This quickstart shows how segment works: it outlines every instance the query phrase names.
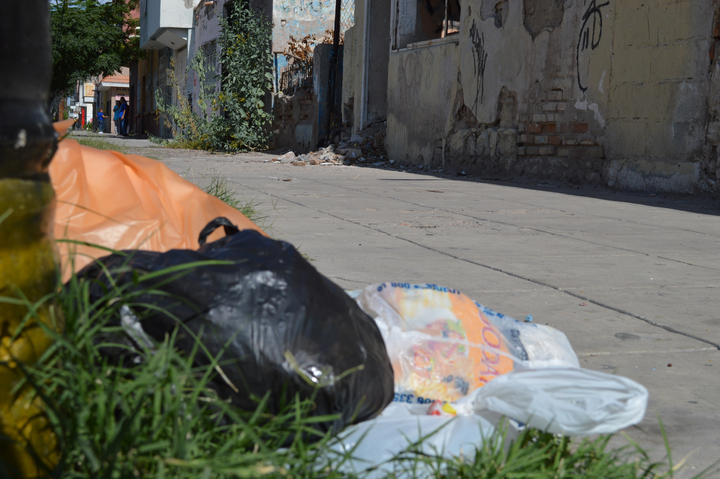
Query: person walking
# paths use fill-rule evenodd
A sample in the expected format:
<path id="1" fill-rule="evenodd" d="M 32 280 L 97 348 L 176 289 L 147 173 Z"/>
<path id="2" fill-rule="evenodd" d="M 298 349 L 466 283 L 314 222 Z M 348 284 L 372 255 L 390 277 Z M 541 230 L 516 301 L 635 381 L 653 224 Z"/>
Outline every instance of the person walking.
<path id="1" fill-rule="evenodd" d="M 124 97 L 121 97 L 120 101 L 121 113 L 120 123 L 121 127 L 121 135 L 128 136 L 127 127 L 128 104 Z"/>
<path id="2" fill-rule="evenodd" d="M 96 115 L 97 121 L 97 130 L 99 134 L 103 134 L 104 132 L 104 120 L 105 116 L 102 108 L 100 108 L 97 113 Z"/>
<path id="3" fill-rule="evenodd" d="M 120 102 L 119 100 L 116 100 L 115 104 L 113 108 L 113 120 L 115 124 L 116 128 L 116 134 L 121 136 L 122 132 L 121 123 L 122 114 Z"/>

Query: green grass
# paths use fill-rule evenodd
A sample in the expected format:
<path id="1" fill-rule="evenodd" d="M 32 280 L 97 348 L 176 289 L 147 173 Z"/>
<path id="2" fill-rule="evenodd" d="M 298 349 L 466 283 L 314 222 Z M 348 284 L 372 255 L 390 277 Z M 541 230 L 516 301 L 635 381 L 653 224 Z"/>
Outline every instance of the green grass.
<path id="1" fill-rule="evenodd" d="M 134 305 L 140 293 L 118 287 L 92 303 L 89 292 L 92 282 L 74 277 L 62 289 L 43 300 L 54 304 L 55 318 L 66 323 L 62 333 L 49 332 L 55 336 L 55 342 L 30 372 L 31 382 L 47 404 L 51 423 L 62 445 L 62 461 L 48 476 L 56 478 L 354 478 L 341 470 L 349 457 L 327 453 L 333 437 L 318 433 L 311 425 L 324 418 L 311 417 L 311 401 L 296 401 L 279 414 L 269 414 L 261 397 L 255 411 L 239 411 L 218 397 L 207 385 L 222 365 L 220 360 L 206 367 L 193 367 L 193 358 L 205 350 L 198 342 L 194 350 L 182 355 L 173 346 L 174 335 L 167 336 L 164 341 L 139 350 L 110 339 L 122 330 L 116 323 L 123 305 Z M 617 450 L 609 447 L 610 436 L 575 441 L 527 428 L 512 442 L 503 426 L 493 436 L 478 446 L 474 460 L 448 459 L 420 452 L 419 444 L 412 444 L 388 464 L 394 472 L 386 474 L 386 478 L 409 477 L 520 479 L 624 479 L 673 477 L 672 463 L 655 463 L 635 444 Z M 108 347 L 135 354 L 141 361 L 118 365 L 107 358 Z M 136 276 L 137 285 L 158 277 L 157 273 Z M 181 274 L 188 265 L 175 268 L 173 274 Z"/>
<path id="2" fill-rule="evenodd" d="M 205 189 L 205 192 L 218 198 L 230 206 L 238 210 L 250 220 L 257 224 L 265 218 L 259 215 L 255 203 L 251 201 L 245 202 L 240 201 L 235 193 L 229 185 L 226 179 L 218 176 L 213 176 L 210 183 Z"/>
<path id="3" fill-rule="evenodd" d="M 116 144 L 99 138 L 83 137 L 78 136 L 72 138 L 76 140 L 81 144 L 90 147 L 102 150 L 111 150 L 126 154 L 129 151 L 121 145 Z"/>

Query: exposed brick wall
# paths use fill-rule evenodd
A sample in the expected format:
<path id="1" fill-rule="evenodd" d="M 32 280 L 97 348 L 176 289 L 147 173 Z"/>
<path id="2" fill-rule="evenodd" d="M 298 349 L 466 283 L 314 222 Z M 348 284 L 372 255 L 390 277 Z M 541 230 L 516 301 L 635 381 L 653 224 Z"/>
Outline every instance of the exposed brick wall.
<path id="1" fill-rule="evenodd" d="M 594 134 L 590 132 L 590 124 L 585 121 L 571 121 L 565 113 L 571 104 L 561 88 L 553 88 L 531 109 L 538 112 L 524 115 L 520 120 L 518 127 L 519 136 L 517 153 L 519 158 L 534 157 L 548 157 L 596 159 L 601 159 L 605 157 L 604 148 L 598 142 Z"/>

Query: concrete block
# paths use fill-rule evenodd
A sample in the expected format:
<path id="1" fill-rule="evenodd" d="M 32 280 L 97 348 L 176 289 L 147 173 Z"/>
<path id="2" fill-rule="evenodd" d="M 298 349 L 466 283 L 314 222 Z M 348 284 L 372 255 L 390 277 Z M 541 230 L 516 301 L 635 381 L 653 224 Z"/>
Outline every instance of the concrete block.
<path id="1" fill-rule="evenodd" d="M 697 181 L 699 174 L 698 164 L 685 162 L 669 161 L 636 160 L 631 162 L 620 160 L 612 160 L 608 162 L 605 174 L 608 179 L 608 185 L 624 189 L 643 191 L 678 192 L 691 193 Z"/>
<path id="2" fill-rule="evenodd" d="M 671 117 L 673 122 L 692 122 L 703 123 L 706 121 L 708 108 L 707 83 L 702 81 L 682 81 L 673 85 L 674 91 L 674 103 Z"/>
<path id="3" fill-rule="evenodd" d="M 547 156 L 554 155 L 556 151 L 556 148 L 552 146 L 543 146 L 539 148 L 539 154 L 545 156 Z"/>
<path id="4" fill-rule="evenodd" d="M 650 73 L 652 77 L 657 80 L 681 80 L 696 77 L 705 73 L 700 71 L 696 56 L 701 55 L 705 61 L 707 58 L 707 51 L 697 51 L 697 42 L 692 40 L 684 40 L 660 47 L 652 49 L 648 51 L 650 62 Z"/>
<path id="5" fill-rule="evenodd" d="M 518 136 L 516 131 L 512 129 L 506 130 L 499 130 L 497 134 L 497 155 L 501 158 L 513 158 L 517 156 L 518 152 Z"/>
<path id="6" fill-rule="evenodd" d="M 544 145 L 548 143 L 548 137 L 543 135 L 538 135 L 534 137 L 534 143 L 540 145 Z"/>
<path id="7" fill-rule="evenodd" d="M 606 141 L 603 143 L 606 145 L 608 157 L 615 158 L 623 158 L 644 157 L 646 153 L 647 142 L 642 140 L 645 138 L 648 122 L 643 120 L 623 119 L 615 119 L 608 122 L 606 130 Z"/>
<path id="8" fill-rule="evenodd" d="M 537 113 L 533 115 L 533 122 L 537 123 L 541 123 L 547 121 L 547 115 L 545 114 Z"/>
<path id="9" fill-rule="evenodd" d="M 627 46 L 623 47 L 619 47 L 614 56 L 612 62 L 613 82 L 614 84 L 626 82 L 647 82 L 653 79 L 650 69 L 652 54 L 659 49 L 656 47 L 644 47 Z"/>
<path id="10" fill-rule="evenodd" d="M 627 0 L 623 0 L 618 2 L 614 2 L 615 13 L 614 18 L 614 40 L 615 48 L 621 48 L 627 46 L 649 46 L 652 42 L 648 20 L 648 15 L 649 5 L 657 2 L 652 1 Z M 652 8 L 657 7 L 654 4 Z"/>
<path id="11" fill-rule="evenodd" d="M 642 119 L 655 121 L 672 118 L 674 106 L 674 98 L 678 83 L 642 83 L 625 82 L 616 85 L 610 92 L 609 118 L 635 119 Z"/>
<path id="12" fill-rule="evenodd" d="M 650 30 L 650 37 L 655 38 L 659 45 L 665 45 L 674 41 L 695 38 L 708 34 L 696 30 L 695 15 L 695 9 L 706 3 L 709 11 L 710 2 L 699 2 L 696 0 L 676 0 L 672 1 L 654 0 L 650 3 L 656 3 L 655 9 L 651 6 L 648 10 L 648 22 Z"/>

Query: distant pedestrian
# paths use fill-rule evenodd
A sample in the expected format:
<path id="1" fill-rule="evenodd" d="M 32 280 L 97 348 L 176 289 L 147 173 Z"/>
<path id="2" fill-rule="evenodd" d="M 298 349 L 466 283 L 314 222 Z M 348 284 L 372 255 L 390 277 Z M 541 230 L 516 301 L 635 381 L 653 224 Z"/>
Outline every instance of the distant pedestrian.
<path id="1" fill-rule="evenodd" d="M 121 109 L 121 121 L 120 119 L 121 127 L 121 134 L 124 136 L 128 136 L 127 128 L 127 124 L 128 104 L 124 97 L 121 97 L 120 103 Z"/>
<path id="2" fill-rule="evenodd" d="M 116 134 L 121 136 L 122 132 L 121 122 L 122 114 L 120 102 L 117 99 L 113 108 L 113 120 L 115 124 L 116 128 Z"/>
<path id="3" fill-rule="evenodd" d="M 98 111 L 96 116 L 97 120 L 97 129 L 100 134 L 104 134 L 104 120 L 105 116 L 102 108 L 101 107 Z"/>

